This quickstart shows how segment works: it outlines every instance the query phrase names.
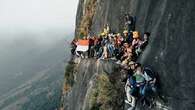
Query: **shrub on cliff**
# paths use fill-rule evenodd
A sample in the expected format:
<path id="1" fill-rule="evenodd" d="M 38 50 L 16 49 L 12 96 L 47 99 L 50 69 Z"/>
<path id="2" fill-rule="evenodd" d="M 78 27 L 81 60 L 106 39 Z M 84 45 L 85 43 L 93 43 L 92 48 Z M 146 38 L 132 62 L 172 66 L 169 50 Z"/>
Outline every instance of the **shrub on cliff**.
<path id="1" fill-rule="evenodd" d="M 113 84 L 111 83 L 109 78 L 108 75 L 104 74 L 99 74 L 101 75 L 98 75 L 96 79 L 96 83 L 89 97 L 89 102 L 91 107 L 89 108 L 92 110 L 111 110 L 113 107 L 112 100 L 113 102 L 114 96 L 118 95 L 117 94 L 117 91 L 115 89 Z"/>
<path id="2" fill-rule="evenodd" d="M 66 70 L 65 74 L 65 78 L 63 88 L 63 94 L 64 94 L 70 90 L 74 83 L 74 77 L 75 65 L 71 63 L 69 63 L 66 68 L 65 70 Z"/>
<path id="3" fill-rule="evenodd" d="M 96 4 L 97 0 L 85 0 L 84 11 L 84 15 L 82 17 L 79 28 L 79 35 L 80 37 L 87 36 L 90 30 L 92 23 L 93 17 L 95 13 L 96 8 Z"/>

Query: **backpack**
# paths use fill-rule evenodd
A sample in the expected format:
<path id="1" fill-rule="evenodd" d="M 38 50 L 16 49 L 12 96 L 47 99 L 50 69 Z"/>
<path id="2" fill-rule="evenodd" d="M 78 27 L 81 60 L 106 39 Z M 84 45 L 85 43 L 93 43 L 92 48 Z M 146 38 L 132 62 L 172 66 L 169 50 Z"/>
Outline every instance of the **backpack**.
<path id="1" fill-rule="evenodd" d="M 155 77 L 156 78 L 155 72 L 150 68 L 148 67 L 144 67 L 144 72 L 146 72 L 146 74 L 152 78 L 152 81 Z"/>
<path id="2" fill-rule="evenodd" d="M 134 87 L 136 87 L 136 78 L 133 76 L 129 76 L 129 84 L 133 86 Z"/>

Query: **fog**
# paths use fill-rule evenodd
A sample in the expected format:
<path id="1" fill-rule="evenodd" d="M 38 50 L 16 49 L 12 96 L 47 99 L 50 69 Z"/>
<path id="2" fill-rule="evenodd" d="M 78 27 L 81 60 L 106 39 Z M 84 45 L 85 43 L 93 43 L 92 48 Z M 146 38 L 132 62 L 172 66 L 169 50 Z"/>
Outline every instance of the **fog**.
<path id="1" fill-rule="evenodd" d="M 0 93 L 5 93 L 10 90 L 22 84 L 28 80 L 39 72 L 50 67 L 50 65 L 54 65 L 61 61 L 63 62 L 65 54 L 67 53 L 68 42 L 64 41 L 72 38 L 74 30 L 77 5 L 78 5 L 78 0 L 0 0 L 0 62 Z M 19 72 L 20 74 L 18 78 Z"/>
<path id="2" fill-rule="evenodd" d="M 1 61 L 3 59 L 8 59 L 9 54 L 16 54 L 14 53 L 10 53 L 12 49 L 16 48 L 19 50 L 24 49 L 22 50 L 27 50 L 34 47 L 32 46 L 34 46 L 42 48 L 44 47 L 48 48 L 51 47 L 61 40 L 66 39 L 69 37 L 72 37 L 74 30 L 75 23 L 76 11 L 78 3 L 78 0 L 0 0 L 0 51 L 1 53 L 0 58 L 0 66 L 5 63 Z M 26 46 L 26 49 L 21 48 Z M 1 75 L 1 70 L 0 73 Z"/>
<path id="3" fill-rule="evenodd" d="M 73 32 L 75 23 L 76 7 L 77 9 L 78 0 L 0 0 L 0 40 L 6 41 L 9 42 L 13 40 L 14 39 L 21 37 L 27 37 L 32 38 L 32 36 L 25 35 L 28 34 L 34 35 L 33 37 L 38 39 L 40 41 L 44 40 L 45 43 L 48 40 L 52 40 L 59 39 L 60 36 L 54 36 L 50 35 L 52 32 L 57 34 L 61 33 L 65 34 Z"/>

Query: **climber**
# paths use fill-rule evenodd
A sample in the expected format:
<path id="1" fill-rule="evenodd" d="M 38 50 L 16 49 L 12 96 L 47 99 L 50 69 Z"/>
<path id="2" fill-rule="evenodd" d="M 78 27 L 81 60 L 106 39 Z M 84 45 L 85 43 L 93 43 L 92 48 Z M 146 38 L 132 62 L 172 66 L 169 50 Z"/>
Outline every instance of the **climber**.
<path id="1" fill-rule="evenodd" d="M 156 90 L 156 78 L 155 74 L 150 68 L 146 67 L 144 67 L 142 71 L 143 71 L 142 74 L 143 78 L 144 76 L 145 82 L 145 83 L 143 87 L 141 88 L 140 89 L 140 100 L 144 106 L 145 104 L 150 107 L 151 107 L 153 102 L 153 100 L 152 102 L 153 96 L 157 95 Z"/>
<path id="2" fill-rule="evenodd" d="M 135 69 L 135 62 L 131 61 L 130 61 L 127 66 L 121 66 L 121 69 L 123 73 L 124 71 L 122 82 L 126 82 L 129 77 L 133 76 Z"/>
<path id="3" fill-rule="evenodd" d="M 128 32 L 128 38 L 125 40 L 130 44 L 132 44 L 133 38 L 133 31 L 129 31 L 131 32 Z"/>
<path id="4" fill-rule="evenodd" d="M 119 47 L 121 46 L 122 38 L 121 34 L 119 32 L 116 36 L 116 40 L 115 43 L 116 41 L 116 46 Z"/>
<path id="5" fill-rule="evenodd" d="M 104 42 L 102 45 L 102 49 L 101 52 L 102 50 L 102 54 L 100 58 L 101 59 L 107 59 L 108 57 L 108 49 L 106 44 Z"/>
<path id="6" fill-rule="evenodd" d="M 126 42 L 125 43 L 125 39 L 121 36 L 120 35 L 121 34 L 117 34 L 120 36 L 117 37 L 117 43 L 116 41 L 117 45 L 117 50 L 116 59 L 119 60 L 115 63 L 119 64 L 123 61 L 121 60 L 124 60 L 123 54 L 124 56 L 125 52 L 126 51 L 124 46 L 129 44 Z"/>
<path id="7" fill-rule="evenodd" d="M 129 15 L 131 14 L 125 14 L 125 26 L 129 33 L 130 32 L 135 30 L 135 18 L 131 16 Z"/>
<path id="8" fill-rule="evenodd" d="M 89 58 L 94 56 L 94 39 L 95 41 L 94 37 L 89 37 L 89 45 L 88 56 Z"/>
<path id="9" fill-rule="evenodd" d="M 117 56 L 119 52 L 120 40 L 118 37 L 118 34 L 120 35 L 120 33 L 117 34 L 115 34 L 113 35 L 114 39 L 113 37 L 114 42 L 113 40 L 114 44 L 114 56 L 117 60 L 117 57 L 115 56 Z"/>
<path id="10" fill-rule="evenodd" d="M 114 41 L 114 34 L 112 33 L 113 34 L 109 34 L 108 37 L 108 41 L 107 46 L 109 54 L 109 57 L 112 58 L 114 54 L 115 47 L 114 46 L 115 42 Z"/>
<path id="11" fill-rule="evenodd" d="M 143 51 L 146 47 L 148 45 L 150 34 L 149 32 L 145 32 L 144 35 L 143 41 L 140 47 L 141 50 Z"/>
<path id="12" fill-rule="evenodd" d="M 136 105 L 136 101 L 139 96 L 140 92 L 144 86 L 145 82 L 144 77 L 142 75 L 142 69 L 141 64 L 132 62 L 129 63 L 130 69 L 131 70 L 127 72 L 129 72 L 128 75 L 128 79 L 126 83 L 125 88 L 127 98 L 128 99 L 124 101 L 129 104 L 133 107 L 137 106 Z"/>
<path id="13" fill-rule="evenodd" d="M 77 47 L 78 43 L 78 40 L 76 38 L 72 40 L 74 41 L 71 42 L 71 51 L 72 55 L 75 55 L 75 51 Z"/>
<path id="14" fill-rule="evenodd" d="M 135 103 L 138 98 L 141 98 L 141 102 L 142 102 L 148 105 L 148 106 L 152 105 L 149 103 L 153 103 L 148 99 L 147 99 L 149 95 L 152 95 L 151 92 L 155 93 L 156 91 L 156 85 L 155 87 L 156 81 L 156 77 L 154 73 L 150 68 L 146 67 L 141 67 L 143 66 L 139 63 L 135 63 L 131 62 L 129 64 L 130 68 L 128 72 L 128 78 L 126 83 L 125 88 L 127 98 L 128 99 L 124 101 L 129 104 L 133 107 L 135 107 Z"/>
<path id="15" fill-rule="evenodd" d="M 132 52 L 133 54 L 132 45 L 131 47 L 128 43 L 124 43 L 123 48 L 124 46 L 124 53 L 122 57 L 121 56 L 122 64 L 123 65 L 127 65 L 129 61 L 132 61 L 133 57 L 133 56 Z"/>
<path id="16" fill-rule="evenodd" d="M 124 69 L 127 69 L 127 76 L 126 80 L 130 77 L 134 75 L 136 67 L 135 69 L 135 62 L 134 61 L 130 61 L 128 64 L 128 67 Z M 126 82 L 126 81 L 125 80 L 125 82 Z"/>
<path id="17" fill-rule="evenodd" d="M 141 52 L 140 45 L 141 47 L 142 42 L 140 38 L 140 33 L 138 31 L 134 31 L 133 33 L 133 37 L 132 46 L 134 47 L 136 55 L 139 56 Z"/>
<path id="18" fill-rule="evenodd" d="M 76 50 L 76 55 L 82 58 L 83 58 L 87 57 L 85 55 L 89 48 L 89 40 L 85 37 L 82 38 L 84 39 L 80 39 L 78 40 L 78 44 Z"/>
<path id="19" fill-rule="evenodd" d="M 103 33 L 101 34 L 102 38 L 101 44 L 107 44 L 108 42 L 108 37 L 106 33 Z"/>
<path id="20" fill-rule="evenodd" d="M 136 79 L 136 85 L 139 89 L 139 94 L 142 95 L 143 95 L 142 92 L 145 85 L 145 77 L 143 75 L 143 68 L 141 64 L 140 63 L 136 63 L 135 66 L 136 67 L 135 74 L 133 75 Z"/>
<path id="21" fill-rule="evenodd" d="M 95 55 L 98 60 L 102 55 L 103 51 L 103 48 L 105 44 L 103 40 L 104 40 L 105 34 L 103 33 L 102 32 L 98 38 L 97 37 L 96 43 L 96 47 L 95 45 L 96 49 L 96 55 Z"/>
<path id="22" fill-rule="evenodd" d="M 134 46 L 136 49 L 138 45 L 139 46 L 141 43 L 140 37 L 140 33 L 138 31 L 134 31 L 133 33 L 133 37 L 132 46 Z"/>
<path id="23" fill-rule="evenodd" d="M 153 70 L 148 67 L 144 67 L 143 73 L 145 74 L 143 74 L 146 81 L 146 85 L 144 87 L 142 91 L 142 93 L 144 96 L 149 95 L 150 95 L 151 92 L 155 94 L 156 92 L 156 79 L 157 81 L 155 73 L 152 71 Z"/>
<path id="24" fill-rule="evenodd" d="M 121 64 L 121 63 L 124 59 L 125 49 L 124 45 L 120 46 L 119 45 L 118 51 L 118 55 L 117 53 L 116 57 L 118 61 L 117 60 L 116 64 Z M 124 44 L 126 44 L 125 42 Z"/>
<path id="25" fill-rule="evenodd" d="M 124 30 L 123 32 L 123 36 L 122 36 L 125 42 L 126 42 L 126 41 L 128 37 L 128 30 Z"/>
<path id="26" fill-rule="evenodd" d="M 101 46 L 101 40 L 100 42 L 101 38 L 96 36 L 94 38 L 94 57 L 98 57 L 98 52 Z"/>
<path id="27" fill-rule="evenodd" d="M 125 89 L 127 100 L 125 100 L 126 103 L 130 105 L 132 105 L 130 106 L 134 108 L 136 105 L 136 95 L 138 88 L 136 86 L 136 80 L 134 76 L 129 76 L 126 82 Z"/>
<path id="28" fill-rule="evenodd" d="M 132 31 L 129 32 L 128 30 L 124 30 L 123 33 L 123 37 L 125 41 L 129 44 L 131 44 L 133 40 L 133 38 Z"/>
<path id="29" fill-rule="evenodd" d="M 104 25 L 103 33 L 104 32 L 107 36 L 110 32 L 110 28 L 108 24 Z"/>

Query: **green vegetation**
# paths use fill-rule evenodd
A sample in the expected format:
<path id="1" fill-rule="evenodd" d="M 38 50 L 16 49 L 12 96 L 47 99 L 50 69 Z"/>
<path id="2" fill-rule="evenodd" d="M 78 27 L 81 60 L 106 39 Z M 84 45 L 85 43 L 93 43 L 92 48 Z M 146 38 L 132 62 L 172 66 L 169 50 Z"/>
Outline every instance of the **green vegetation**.
<path id="1" fill-rule="evenodd" d="M 93 110 L 111 110 L 113 107 L 113 100 L 117 94 L 117 92 L 114 86 L 111 82 L 108 76 L 109 75 L 103 74 L 99 74 L 101 75 L 97 76 L 97 80 L 95 86 L 92 91 L 90 95 L 89 96 L 89 101 L 90 109 Z"/>
<path id="2" fill-rule="evenodd" d="M 66 69 L 65 73 L 65 77 L 63 89 L 63 94 L 64 94 L 70 90 L 74 83 L 74 78 L 75 68 L 75 64 L 74 64 L 71 62 L 69 62 L 68 66 L 67 64 L 65 71 Z"/>
<path id="3" fill-rule="evenodd" d="M 71 87 L 74 83 L 74 75 L 73 74 L 75 65 L 73 64 L 68 64 L 66 68 L 65 77 L 65 81 L 66 83 L 71 85 Z"/>
<path id="4" fill-rule="evenodd" d="M 72 59 L 71 59 L 65 69 L 65 73 L 64 82 L 62 90 L 62 96 L 69 92 L 74 84 L 74 75 L 76 72 L 76 68 L 75 70 L 76 64 L 75 65 L 72 61 Z M 62 110 L 64 110 L 64 104 L 63 99 L 62 97 L 61 102 L 59 106 L 59 109 Z"/>
<path id="5" fill-rule="evenodd" d="M 84 15 L 82 17 L 79 28 L 79 34 L 80 38 L 84 36 L 87 36 L 90 30 L 92 23 L 93 17 L 95 13 L 96 9 L 96 4 L 97 0 L 85 0 L 84 13 Z"/>

